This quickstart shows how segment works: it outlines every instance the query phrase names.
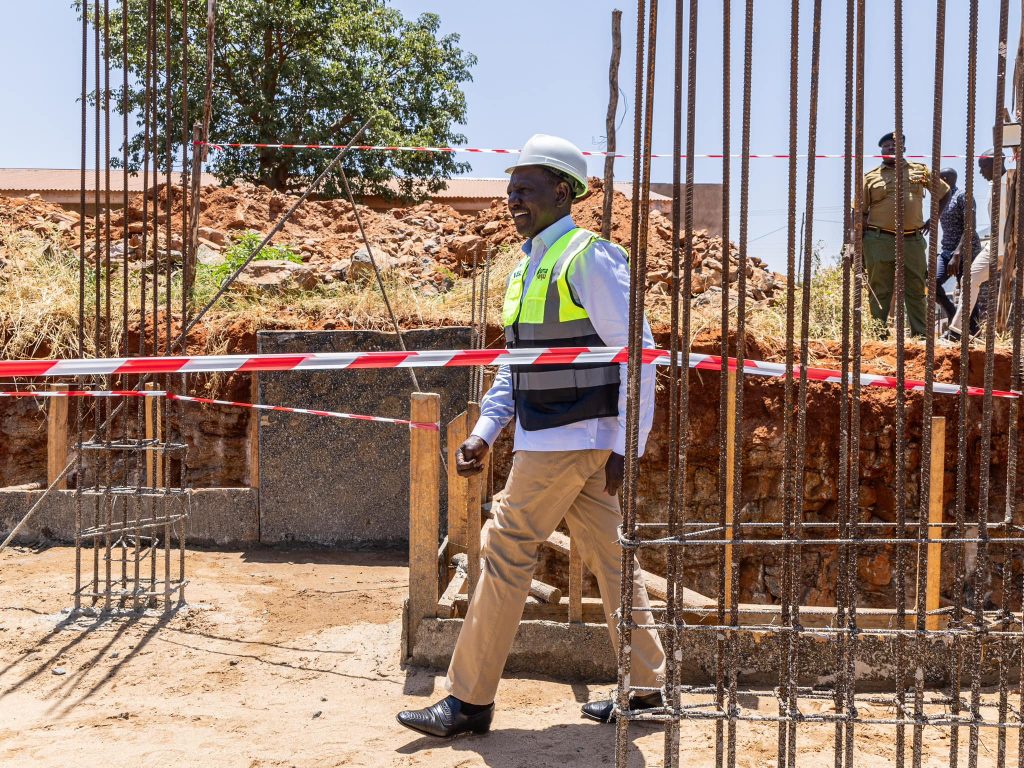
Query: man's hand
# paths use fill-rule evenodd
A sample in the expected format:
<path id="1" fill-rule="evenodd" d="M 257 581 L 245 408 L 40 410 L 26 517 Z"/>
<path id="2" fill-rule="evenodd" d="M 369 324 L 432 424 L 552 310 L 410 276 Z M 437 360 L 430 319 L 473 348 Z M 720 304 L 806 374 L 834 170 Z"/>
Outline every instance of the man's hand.
<path id="1" fill-rule="evenodd" d="M 608 495 L 613 496 L 617 494 L 623 483 L 624 477 L 624 456 L 612 452 L 607 459 L 605 470 L 606 480 L 605 491 Z"/>
<path id="2" fill-rule="evenodd" d="M 489 450 L 488 444 L 479 436 L 473 435 L 462 443 L 456 453 L 456 467 L 458 476 L 467 477 L 475 475 L 482 471 L 484 464 L 484 460 Z"/>
<path id="3" fill-rule="evenodd" d="M 947 275 L 959 275 L 960 271 L 961 255 L 961 250 L 958 248 L 951 257 L 947 267 Z"/>

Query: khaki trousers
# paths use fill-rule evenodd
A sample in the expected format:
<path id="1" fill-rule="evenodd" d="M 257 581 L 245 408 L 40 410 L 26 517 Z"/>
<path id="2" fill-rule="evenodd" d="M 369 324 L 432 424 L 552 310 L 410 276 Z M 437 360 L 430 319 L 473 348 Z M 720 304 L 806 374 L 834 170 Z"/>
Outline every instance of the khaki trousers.
<path id="1" fill-rule="evenodd" d="M 895 235 L 869 230 L 863 234 L 863 258 L 870 288 L 869 301 L 871 315 L 885 326 L 888 322 L 895 286 L 896 250 Z M 927 266 L 925 237 L 920 233 L 904 237 L 904 301 L 897 300 L 897 312 L 901 310 L 898 304 L 905 303 L 907 316 L 912 335 L 923 337 L 927 334 L 926 321 L 926 276 Z"/>
<path id="2" fill-rule="evenodd" d="M 617 528 L 622 523 L 618 499 L 604 492 L 607 449 L 553 452 L 519 451 L 514 456 L 512 469 L 503 492 L 495 497 L 493 526 L 481 545 L 481 574 L 449 667 L 446 688 L 451 694 L 468 703 L 483 705 L 492 703 L 523 612 L 540 546 L 565 518 L 586 566 L 597 578 L 613 647 L 618 652 L 617 629 L 613 615 L 620 603 L 621 559 Z M 632 631 L 631 685 L 660 687 L 664 671 L 665 656 L 655 629 Z M 654 623 L 639 565 L 634 564 L 634 617 L 639 624 Z"/>

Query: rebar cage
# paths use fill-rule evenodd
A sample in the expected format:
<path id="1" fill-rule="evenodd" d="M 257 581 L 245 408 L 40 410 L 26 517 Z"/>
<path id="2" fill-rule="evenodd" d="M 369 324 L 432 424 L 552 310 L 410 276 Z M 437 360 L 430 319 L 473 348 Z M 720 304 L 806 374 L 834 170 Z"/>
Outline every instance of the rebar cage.
<path id="1" fill-rule="evenodd" d="M 623 519 L 616 765 L 631 764 L 630 724 L 639 720 L 664 724 L 665 766 L 682 765 L 702 728 L 711 728 L 714 765 L 746 764 L 744 728 L 760 733 L 761 745 L 774 742 L 765 728 L 778 730 L 773 759 L 779 766 L 856 764 L 863 739 L 891 733 L 892 764 L 920 766 L 937 728 L 948 740 L 944 765 L 1023 764 L 1021 572 L 1013 567 L 1024 540 L 1018 496 L 1019 400 L 993 403 L 997 332 L 1010 335 L 1013 361 L 1006 386 L 1021 391 L 1021 285 L 1017 255 L 1010 250 L 989 285 L 998 286 L 999 304 L 989 303 L 980 338 L 985 352 L 971 357 L 969 333 L 961 338 L 955 427 L 957 454 L 955 502 L 945 511 L 934 461 L 921 460 L 919 484 L 910 483 L 908 452 L 928 458 L 943 452 L 932 387 L 936 380 L 934 334 L 924 339 L 925 387 L 917 393 L 906 387 L 907 330 L 901 297 L 906 286 L 904 181 L 897 172 L 893 349 L 897 387 L 891 417 L 895 436 L 894 521 L 877 522 L 861 516 L 862 389 L 865 297 L 863 211 L 866 1 L 845 1 L 845 40 L 825 41 L 845 48 L 844 218 L 841 382 L 808 383 L 812 262 L 796 254 L 812 252 L 823 2 L 811 0 L 810 52 L 800 52 L 801 0 L 778 5 L 789 12 L 788 219 L 785 361 L 780 432 L 784 446 L 781 519 L 752 521 L 744 509 L 744 415 L 748 246 L 755 0 L 744 0 L 742 20 L 734 23 L 732 0 L 722 0 L 722 37 L 707 44 L 698 40 L 700 0 L 674 2 L 673 209 L 672 359 L 691 348 L 694 147 L 697 119 L 722 121 L 723 234 L 739 230 L 737 264 L 723 257 L 719 415 L 719 519 L 698 520 L 689 515 L 688 442 L 690 379 L 676 363 L 667 376 L 670 403 L 669 502 L 663 515 L 642 521 L 638 513 L 640 361 L 645 284 L 659 1 L 638 0 L 634 142 L 632 231 L 629 402 Z M 834 398 L 840 438 L 835 447 L 837 502 L 834 521 L 804 519 L 808 392 L 813 388 Z M 968 38 L 965 102 L 966 155 L 973 163 L 976 139 L 979 24 L 998 25 L 994 164 L 997 179 L 1002 169 L 1009 1 L 999 0 L 997 15 L 980 16 L 978 0 L 969 0 L 967 26 L 952 33 Z M 631 633 L 649 625 L 661 632 L 667 656 L 662 705 L 639 709 L 631 697 L 656 691 L 631 684 Z M 777 605 L 741 605 L 740 573 L 734 559 L 740 553 L 771 553 L 781 564 L 781 598 Z M 802 609 L 801 555 L 814 547 L 836 553 L 835 607 L 826 611 Z M 631 587 L 636 555 L 655 549 L 667 565 L 667 604 L 638 621 Z M 865 607 L 858 569 L 862 554 L 883 545 L 893 553 L 894 604 L 887 611 Z M 873 40 L 894 46 L 896 164 L 904 164 L 903 1 L 895 0 L 892 29 L 870 28 Z M 717 564 L 717 607 L 696 610 L 683 600 L 682 564 L 697 551 Z M 939 177 L 945 61 L 946 1 L 937 0 L 931 176 Z M 698 62 L 721 56 L 721 112 L 697 115 Z M 744 66 L 738 156 L 732 133 L 732 46 L 741 29 Z M 1007 200 L 994 185 L 992 221 L 1009 205 L 1017 244 L 1021 242 L 1024 195 L 1018 182 Z M 886 690 L 870 690 L 866 672 L 881 653 L 892 662 Z M 830 733 L 830 755 L 801 751 L 801 735 L 825 728 Z M 698 648 L 710 649 L 712 684 L 690 683 Z M 994 467 L 993 418 L 1007 421 L 1005 467 Z M 944 556 L 954 576 L 946 605 L 939 605 L 938 563 Z M 751 685 L 749 671 L 754 658 L 772 660 L 769 685 Z M 807 185 L 802 200 L 807 225 L 798 236 L 798 176 L 802 164 Z M 738 222 L 730 212 L 734 156 L 739 158 Z M 928 238 L 928 281 L 936 274 L 937 236 Z M 968 381 L 985 386 L 980 409 L 968 403 Z M 1024 79 L 1018 72 L 1012 81 L 1012 104 L 1024 102 Z M 931 232 L 938 232 L 939 195 L 931 195 Z M 935 328 L 935 302 L 928 293 L 926 327 Z M 806 148 L 799 147 L 800 115 L 806 114 Z M 965 194 L 974 199 L 973 173 L 967 173 Z M 807 662 L 812 655 L 819 659 L 817 675 Z M 911 408 L 919 434 L 910 435 Z M 964 231 L 974 228 L 969 212 Z"/>
<path id="2" fill-rule="evenodd" d="M 191 137 L 188 131 L 187 50 L 190 45 L 187 0 L 149 0 L 144 4 L 123 0 L 112 9 L 110 0 L 82 0 L 81 9 L 82 34 L 78 356 L 119 357 L 171 355 L 183 349 L 190 327 L 189 287 L 194 278 L 196 204 L 199 197 L 190 189 Z M 185 480 L 185 444 L 165 400 L 148 397 L 134 401 L 105 399 L 77 406 L 77 453 L 61 475 L 75 478 L 75 608 L 106 611 L 160 607 L 166 612 L 184 603 L 186 526 L 190 503 Z M 142 156 L 138 168 L 133 168 L 130 152 L 129 30 L 145 28 L 144 104 L 141 110 Z M 154 389 L 185 392 L 186 376 L 158 375 L 98 377 L 88 385 L 97 389 Z M 141 174 L 144 189 L 139 212 L 127 196 L 129 171 Z M 111 151 L 112 118 L 121 115 L 121 152 Z M 111 173 L 117 165 L 124 178 L 120 200 L 112 194 Z M 180 216 L 181 236 L 172 235 L 172 217 Z M 111 83 L 111 68 L 121 68 L 122 83 Z M 175 117 L 182 119 L 182 135 L 171 135 Z M 87 231 L 86 213 L 93 213 L 93 232 Z M 177 161 L 181 173 L 171 173 Z"/>

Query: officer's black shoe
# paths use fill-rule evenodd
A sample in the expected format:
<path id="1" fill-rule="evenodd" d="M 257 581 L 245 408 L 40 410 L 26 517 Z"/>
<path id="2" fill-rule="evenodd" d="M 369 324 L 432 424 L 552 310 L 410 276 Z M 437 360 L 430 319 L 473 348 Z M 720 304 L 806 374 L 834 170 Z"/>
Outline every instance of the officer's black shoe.
<path id="1" fill-rule="evenodd" d="M 431 736 L 445 738 L 468 732 L 481 734 L 489 731 L 492 722 L 494 711 L 493 703 L 484 707 L 468 706 L 453 696 L 449 696 L 435 704 L 423 709 L 400 712 L 397 716 L 397 721 L 404 726 L 418 732 Z M 467 708 L 473 709 L 473 714 L 465 712 Z"/>
<path id="2" fill-rule="evenodd" d="M 583 716 L 596 721 L 604 723 L 615 722 L 614 706 L 615 702 L 612 698 L 588 703 L 583 705 L 581 709 Z M 642 696 L 637 695 L 630 698 L 630 709 L 634 710 L 655 708 L 663 706 L 663 700 L 661 692 L 656 691 Z"/>

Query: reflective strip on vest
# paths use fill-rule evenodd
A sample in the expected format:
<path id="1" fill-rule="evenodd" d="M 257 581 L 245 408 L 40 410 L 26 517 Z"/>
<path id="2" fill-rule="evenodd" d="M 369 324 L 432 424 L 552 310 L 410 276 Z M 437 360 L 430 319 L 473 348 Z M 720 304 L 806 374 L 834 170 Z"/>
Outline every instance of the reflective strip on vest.
<path id="1" fill-rule="evenodd" d="M 569 283 L 569 274 L 574 259 L 587 251 L 599 237 L 594 233 L 577 228 L 560 237 L 543 256 L 529 285 L 524 289 L 525 277 L 530 265 L 528 256 L 519 263 L 509 279 L 502 314 L 508 348 L 591 346 L 604 346 L 586 311 L 578 302 Z M 620 377 L 618 364 L 593 364 L 580 366 L 548 365 L 518 367 L 511 373 L 519 425 L 528 431 L 560 426 L 588 419 L 618 415 L 618 400 Z"/>

